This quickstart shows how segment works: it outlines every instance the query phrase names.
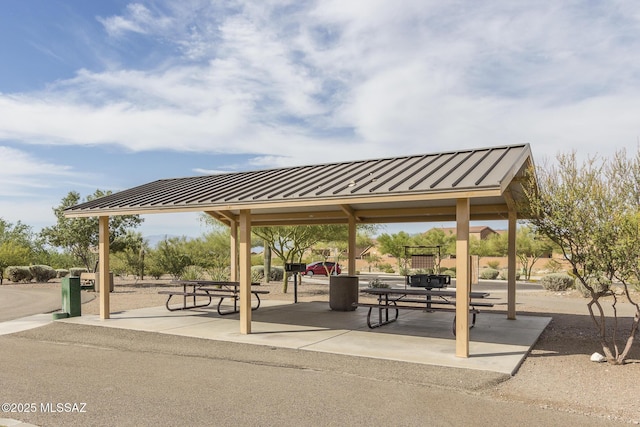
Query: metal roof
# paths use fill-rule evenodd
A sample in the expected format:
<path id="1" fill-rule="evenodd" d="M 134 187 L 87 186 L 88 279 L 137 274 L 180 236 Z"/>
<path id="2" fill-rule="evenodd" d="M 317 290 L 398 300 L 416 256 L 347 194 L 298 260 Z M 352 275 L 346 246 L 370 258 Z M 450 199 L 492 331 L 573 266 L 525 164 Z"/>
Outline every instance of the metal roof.
<path id="1" fill-rule="evenodd" d="M 533 162 L 529 145 L 522 144 L 429 154 L 323 164 L 181 178 L 161 179 L 68 208 L 64 214 L 69 217 L 204 211 L 222 220 L 235 218 L 240 209 L 251 209 L 253 223 L 259 225 L 346 222 L 347 215 L 355 215 L 360 222 L 397 222 L 450 220 L 457 197 L 471 198 L 472 219 L 497 219 L 506 217 L 510 195 L 519 195 L 518 179 Z"/>

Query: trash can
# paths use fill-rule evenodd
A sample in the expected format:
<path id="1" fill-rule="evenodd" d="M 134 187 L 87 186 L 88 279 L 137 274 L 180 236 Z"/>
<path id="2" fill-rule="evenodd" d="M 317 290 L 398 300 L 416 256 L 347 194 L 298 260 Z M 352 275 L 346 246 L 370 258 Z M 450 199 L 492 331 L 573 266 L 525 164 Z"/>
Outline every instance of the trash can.
<path id="1" fill-rule="evenodd" d="M 62 311 L 62 315 L 66 314 L 66 317 L 74 317 L 81 316 L 81 298 L 80 277 L 64 277 L 61 281 Z"/>
<path id="2" fill-rule="evenodd" d="M 353 305 L 353 303 L 358 303 L 359 280 L 358 276 L 330 276 L 330 286 L 329 301 L 331 310 L 340 311 L 352 311 L 356 309 Z"/>

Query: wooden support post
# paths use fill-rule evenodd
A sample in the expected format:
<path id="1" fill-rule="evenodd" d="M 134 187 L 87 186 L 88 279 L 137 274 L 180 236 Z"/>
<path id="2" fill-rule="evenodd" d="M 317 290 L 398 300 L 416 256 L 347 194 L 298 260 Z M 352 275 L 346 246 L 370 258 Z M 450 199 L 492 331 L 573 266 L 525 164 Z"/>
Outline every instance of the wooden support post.
<path id="1" fill-rule="evenodd" d="M 250 210 L 241 210 L 239 222 L 239 271 L 240 293 L 240 334 L 251 334 L 251 239 L 251 214 Z"/>
<path id="2" fill-rule="evenodd" d="M 469 236 L 470 206 L 469 199 L 458 199 L 456 206 L 457 235 L 456 236 L 456 346 L 456 357 L 469 357 L 469 309 L 470 275 Z"/>
<path id="3" fill-rule="evenodd" d="M 99 253 L 99 268 L 98 275 L 100 286 L 99 294 L 100 302 L 100 319 L 110 319 L 110 277 L 109 272 L 110 268 L 109 263 L 109 253 L 110 249 L 109 240 L 110 236 L 109 225 L 109 216 L 99 216 L 99 245 L 98 249 Z"/>
<path id="4" fill-rule="evenodd" d="M 516 263 L 517 265 L 516 250 L 517 216 L 515 211 L 510 210 L 508 218 L 508 274 L 507 318 L 514 321 L 516 318 Z"/>
<path id="5" fill-rule="evenodd" d="M 230 281 L 238 281 L 238 223 L 234 220 L 230 220 Z"/>
<path id="6" fill-rule="evenodd" d="M 356 219 L 354 215 L 350 215 L 348 219 L 348 271 L 349 275 L 356 276 L 356 237 L 357 233 L 356 224 Z"/>

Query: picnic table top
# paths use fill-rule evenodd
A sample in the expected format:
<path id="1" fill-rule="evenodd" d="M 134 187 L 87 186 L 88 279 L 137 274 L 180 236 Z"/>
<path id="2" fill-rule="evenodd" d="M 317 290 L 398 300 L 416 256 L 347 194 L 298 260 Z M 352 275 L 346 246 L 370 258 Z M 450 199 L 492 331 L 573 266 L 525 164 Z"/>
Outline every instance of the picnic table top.
<path id="1" fill-rule="evenodd" d="M 457 297 L 457 292 L 454 290 L 433 290 L 422 288 L 363 288 L 360 292 L 375 295 L 409 295 L 432 296 L 437 296 L 453 298 Z M 491 295 L 486 292 L 470 292 L 470 298 L 485 298 Z"/>
<path id="2" fill-rule="evenodd" d="M 200 280 L 172 280 L 169 284 L 184 285 L 191 285 L 214 286 L 226 286 L 239 287 L 240 283 L 236 281 L 222 281 Z M 256 286 L 260 285 L 260 283 L 251 283 L 252 286 Z"/>

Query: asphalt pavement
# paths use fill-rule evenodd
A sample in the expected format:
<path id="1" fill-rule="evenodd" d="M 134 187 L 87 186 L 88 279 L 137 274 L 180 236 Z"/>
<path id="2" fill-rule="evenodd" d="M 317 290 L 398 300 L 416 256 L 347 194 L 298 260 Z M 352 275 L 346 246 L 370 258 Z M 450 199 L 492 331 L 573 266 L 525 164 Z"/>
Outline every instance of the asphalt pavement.
<path id="1" fill-rule="evenodd" d="M 506 379 L 504 375 L 492 373 L 348 356 L 164 335 L 153 333 L 55 322 L 47 326 L 0 337 L 1 383 L 0 399 L 3 404 L 20 403 L 20 413 L 2 413 L 0 417 L 11 418 L 41 426 L 147 426 L 156 425 L 179 426 L 189 425 L 234 426 L 240 425 L 273 426 L 385 426 L 389 425 L 418 426 L 444 426 L 467 425 L 490 426 L 563 426 L 570 425 L 591 426 L 618 425 L 607 420 L 547 409 L 534 405 L 490 399 L 483 396 L 483 391 Z"/>
<path id="2" fill-rule="evenodd" d="M 527 404 L 490 399 L 482 393 L 509 377 L 503 374 L 332 354 L 168 335 L 145 332 L 54 322 L 45 326 L 0 336 L 0 401 L 3 410 L 0 419 L 18 420 L 40 426 L 88 426 L 208 425 L 223 426 L 251 425 L 272 426 L 393 425 L 419 426 L 485 425 L 557 426 L 576 425 L 587 426 L 619 425 L 608 420 L 557 411 Z M 0 309 L 5 319 L 42 310 L 49 312 L 60 308 L 58 292 L 8 292 L 0 287 Z M 25 299 L 38 300 L 36 305 L 22 304 Z M 14 296 L 12 304 L 6 298 Z"/>

